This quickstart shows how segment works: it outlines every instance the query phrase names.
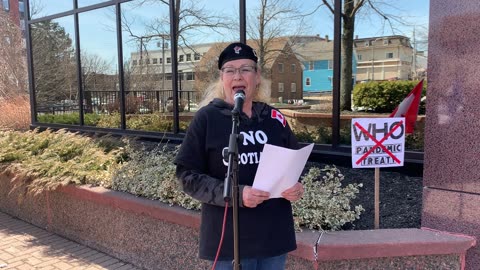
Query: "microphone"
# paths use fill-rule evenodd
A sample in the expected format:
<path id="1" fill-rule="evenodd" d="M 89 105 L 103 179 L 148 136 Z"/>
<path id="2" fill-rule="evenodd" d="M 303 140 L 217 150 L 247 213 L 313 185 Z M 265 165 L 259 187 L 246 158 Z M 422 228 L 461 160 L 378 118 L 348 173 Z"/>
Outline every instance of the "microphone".
<path id="1" fill-rule="evenodd" d="M 234 95 L 234 109 L 232 110 L 232 114 L 241 114 L 242 111 L 245 98 L 245 94 L 244 89 L 239 89 Z"/>

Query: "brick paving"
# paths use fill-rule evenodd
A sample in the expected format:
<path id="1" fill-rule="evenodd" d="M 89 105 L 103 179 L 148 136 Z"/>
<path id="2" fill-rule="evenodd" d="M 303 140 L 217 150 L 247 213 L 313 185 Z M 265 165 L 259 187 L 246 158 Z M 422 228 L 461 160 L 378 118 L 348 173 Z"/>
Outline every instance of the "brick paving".
<path id="1" fill-rule="evenodd" d="M 140 270 L 133 265 L 121 261 L 104 253 L 98 251 L 72 241 L 8 215 L 4 213 L 0 212 L 0 270 L 29 270 L 33 269 L 52 270 L 61 269 L 59 270 L 75 269 L 96 270 L 100 269 L 117 270 Z"/>

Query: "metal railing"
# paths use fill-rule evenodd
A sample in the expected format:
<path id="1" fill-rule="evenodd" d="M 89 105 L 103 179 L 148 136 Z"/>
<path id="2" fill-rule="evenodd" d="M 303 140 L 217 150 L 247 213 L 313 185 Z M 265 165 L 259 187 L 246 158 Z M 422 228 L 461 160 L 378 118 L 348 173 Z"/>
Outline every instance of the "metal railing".
<path id="1" fill-rule="evenodd" d="M 158 112 L 173 112 L 173 90 L 155 90 L 153 91 L 126 91 L 125 109 L 127 114 L 142 114 Z M 84 111 L 87 113 L 95 113 L 99 114 L 119 111 L 120 106 L 119 99 L 119 91 L 84 91 Z M 61 114 L 79 112 L 79 108 L 78 101 L 71 100 L 67 103 L 64 102 L 51 104 L 38 104 L 37 109 L 37 113 L 46 114 Z M 199 96 L 197 91 L 179 91 L 179 111 L 194 111 L 199 101 Z"/>

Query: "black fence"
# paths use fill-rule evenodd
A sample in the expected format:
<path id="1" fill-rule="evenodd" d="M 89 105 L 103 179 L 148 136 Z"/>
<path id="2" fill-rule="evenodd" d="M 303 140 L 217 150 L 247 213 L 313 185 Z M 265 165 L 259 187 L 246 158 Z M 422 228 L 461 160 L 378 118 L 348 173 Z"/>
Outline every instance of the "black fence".
<path id="1" fill-rule="evenodd" d="M 127 91 L 125 102 L 125 114 L 144 114 L 158 112 L 173 112 L 173 90 L 157 90 L 155 91 Z M 84 109 L 85 113 L 96 113 L 98 114 L 118 112 L 120 107 L 119 91 L 84 91 Z M 66 100 L 61 102 L 52 104 L 44 105 L 39 104 L 37 107 L 37 113 L 46 114 L 61 114 L 79 112 L 79 108 L 78 101 L 72 100 Z M 179 91 L 179 112 L 185 111 L 190 112 L 196 110 L 199 99 L 198 91 Z"/>

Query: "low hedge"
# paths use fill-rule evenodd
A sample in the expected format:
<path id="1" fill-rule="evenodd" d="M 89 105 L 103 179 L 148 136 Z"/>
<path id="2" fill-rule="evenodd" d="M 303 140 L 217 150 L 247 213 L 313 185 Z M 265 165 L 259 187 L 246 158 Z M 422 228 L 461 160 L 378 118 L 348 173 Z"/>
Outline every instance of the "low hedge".
<path id="1" fill-rule="evenodd" d="M 96 138 L 67 132 L 63 130 L 55 132 L 49 130 L 42 132 L 35 130 L 26 132 L 10 131 L 0 131 L 0 170 L 13 172 L 17 176 L 17 185 L 27 186 L 28 193 L 37 193 L 47 190 L 52 190 L 60 186 L 70 184 L 84 184 L 97 185 L 174 205 L 178 205 L 188 209 L 199 209 L 201 204 L 182 192 L 176 179 L 173 161 L 177 150 L 166 144 L 151 148 L 128 139 L 120 140 L 109 137 Z M 344 224 L 358 219 L 363 210 L 362 206 L 351 206 L 351 201 L 358 195 L 361 184 L 342 186 L 343 175 L 336 167 L 317 168 L 313 167 L 301 177 L 305 187 L 305 194 L 303 199 L 293 204 L 295 223 L 299 230 L 301 226 L 317 229 L 339 229 Z"/>
<path id="2" fill-rule="evenodd" d="M 168 119 L 165 115 L 158 114 L 128 114 L 126 117 L 126 125 L 128 129 L 161 132 L 173 132 L 173 121 Z M 84 115 L 84 124 L 87 126 L 93 126 L 107 128 L 119 128 L 121 124 L 121 118 L 119 112 L 115 112 L 110 114 L 100 114 L 88 113 Z M 80 120 L 79 113 L 67 113 L 63 114 L 43 114 L 37 116 L 39 122 L 44 123 L 66 124 L 71 125 L 80 125 Z M 188 126 L 187 122 L 180 121 L 180 130 L 185 131 Z"/>
<path id="3" fill-rule="evenodd" d="M 418 83 L 420 81 L 383 81 L 379 82 L 375 81 L 371 81 L 371 82 L 356 84 L 353 91 L 353 101 L 354 107 L 372 111 L 378 113 L 385 113 L 392 112 L 414 88 Z M 425 112 L 425 103 L 421 101 L 419 112 L 424 115 Z M 425 80 L 424 82 L 422 96 L 423 98 L 426 94 L 426 90 L 427 86 Z"/>

